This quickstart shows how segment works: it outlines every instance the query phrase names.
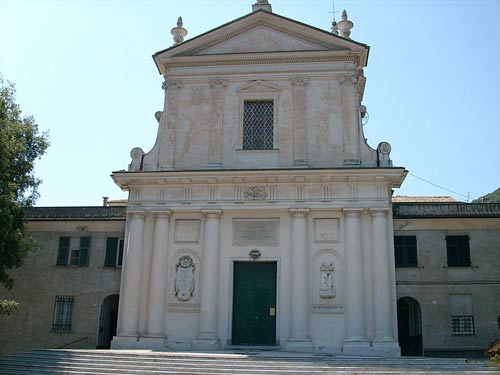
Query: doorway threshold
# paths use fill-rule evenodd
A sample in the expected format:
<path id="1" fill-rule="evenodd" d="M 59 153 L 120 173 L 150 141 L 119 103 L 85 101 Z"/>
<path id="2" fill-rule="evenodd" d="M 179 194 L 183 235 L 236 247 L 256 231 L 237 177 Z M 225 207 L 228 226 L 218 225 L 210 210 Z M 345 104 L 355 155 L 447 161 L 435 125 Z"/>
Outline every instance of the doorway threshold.
<path id="1" fill-rule="evenodd" d="M 257 351 L 277 351 L 282 350 L 281 346 L 278 345 L 274 346 L 268 346 L 264 345 L 260 346 L 244 345 L 226 345 L 225 349 L 228 350 L 236 350 Z"/>

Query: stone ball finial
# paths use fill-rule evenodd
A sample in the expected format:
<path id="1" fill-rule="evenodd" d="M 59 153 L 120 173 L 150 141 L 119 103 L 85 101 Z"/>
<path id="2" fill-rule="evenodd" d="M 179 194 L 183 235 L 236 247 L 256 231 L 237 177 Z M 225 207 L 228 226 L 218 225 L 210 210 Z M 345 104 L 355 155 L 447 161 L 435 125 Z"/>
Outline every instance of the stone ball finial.
<path id="1" fill-rule="evenodd" d="M 188 31 L 184 28 L 183 27 L 183 22 L 182 17 L 178 17 L 177 26 L 171 29 L 171 34 L 172 34 L 174 38 L 173 39 L 176 45 L 183 42 L 184 41 L 184 37 L 188 34 Z"/>
<path id="2" fill-rule="evenodd" d="M 354 25 L 348 18 L 345 8 L 342 12 L 341 21 L 336 25 L 340 33 L 341 36 L 347 39 L 350 39 L 351 29 L 352 29 Z"/>

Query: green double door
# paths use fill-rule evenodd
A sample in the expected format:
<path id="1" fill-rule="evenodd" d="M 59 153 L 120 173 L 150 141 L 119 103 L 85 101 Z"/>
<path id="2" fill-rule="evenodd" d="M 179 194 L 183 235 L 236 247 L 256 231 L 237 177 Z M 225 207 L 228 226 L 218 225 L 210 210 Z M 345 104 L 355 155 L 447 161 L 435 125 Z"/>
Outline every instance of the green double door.
<path id="1" fill-rule="evenodd" d="M 276 278 L 277 272 L 276 262 L 234 262 L 233 305 L 232 338 L 232 345 L 252 345 L 257 346 L 272 345 L 276 345 Z"/>

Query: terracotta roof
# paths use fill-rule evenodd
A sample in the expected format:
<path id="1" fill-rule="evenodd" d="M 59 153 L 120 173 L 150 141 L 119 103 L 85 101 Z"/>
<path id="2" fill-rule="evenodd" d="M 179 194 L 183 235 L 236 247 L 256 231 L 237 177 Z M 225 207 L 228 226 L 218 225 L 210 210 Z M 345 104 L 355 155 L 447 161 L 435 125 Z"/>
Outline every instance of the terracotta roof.
<path id="1" fill-rule="evenodd" d="M 392 199 L 393 203 L 462 203 L 450 196 L 393 196 Z"/>

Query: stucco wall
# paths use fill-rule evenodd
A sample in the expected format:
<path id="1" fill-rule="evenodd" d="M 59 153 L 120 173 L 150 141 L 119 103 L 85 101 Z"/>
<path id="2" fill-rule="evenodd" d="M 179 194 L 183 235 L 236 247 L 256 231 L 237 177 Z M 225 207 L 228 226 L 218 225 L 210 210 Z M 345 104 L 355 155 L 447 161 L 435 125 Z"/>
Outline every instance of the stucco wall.
<path id="1" fill-rule="evenodd" d="M 0 298 L 13 299 L 20 303 L 20 307 L 14 314 L 0 317 L 0 355 L 3 355 L 36 348 L 55 348 L 86 337 L 87 339 L 70 346 L 72 348 L 96 348 L 99 315 L 102 301 L 108 296 L 119 292 L 121 268 L 103 267 L 106 247 L 106 237 L 123 237 L 125 221 L 94 222 L 82 221 L 36 221 L 27 223 L 27 229 L 42 247 L 29 255 L 21 268 L 9 271 L 15 281 L 15 286 L 10 292 L 0 288 Z M 56 266 L 59 238 L 60 236 L 78 237 L 83 236 L 91 236 L 91 247 L 88 267 L 66 266 Z M 58 295 L 74 296 L 73 328 L 71 332 L 60 333 L 52 332 L 52 327 L 55 298 Z"/>
<path id="2" fill-rule="evenodd" d="M 421 305 L 423 345 L 425 350 L 474 349 L 483 349 L 500 335 L 500 331 L 497 320 L 500 313 L 500 218 L 452 218 L 450 219 L 398 219 L 394 221 L 395 235 L 415 235 L 417 240 L 418 268 L 396 268 L 397 299 L 408 296 L 413 298 Z M 475 329 L 475 334 L 466 336 L 452 335 L 451 328 L 450 294 L 472 294 Z M 468 235 L 470 239 L 470 247 L 471 267 L 447 267 L 446 235 Z"/>

